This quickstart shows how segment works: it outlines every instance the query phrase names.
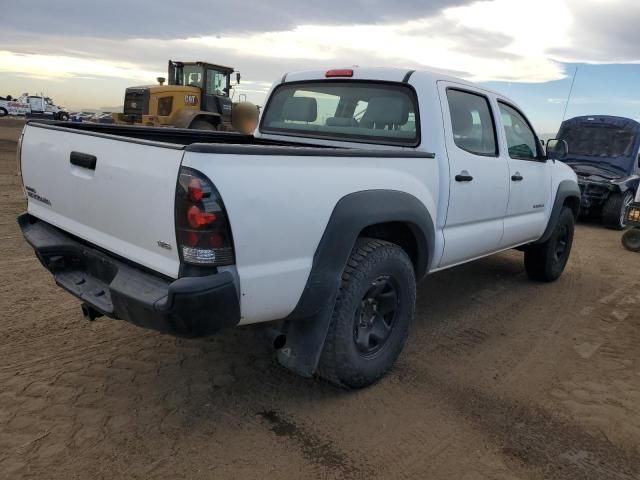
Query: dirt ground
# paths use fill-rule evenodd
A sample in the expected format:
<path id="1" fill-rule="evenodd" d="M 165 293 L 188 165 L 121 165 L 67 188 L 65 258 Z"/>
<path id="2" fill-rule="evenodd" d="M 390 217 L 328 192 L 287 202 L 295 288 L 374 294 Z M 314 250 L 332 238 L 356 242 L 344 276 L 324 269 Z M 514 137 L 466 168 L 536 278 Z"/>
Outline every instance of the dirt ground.
<path id="1" fill-rule="evenodd" d="M 15 147 L 22 123 L 2 118 L 0 130 L 0 335 L 0 478 L 95 479 L 103 478 L 328 479 L 640 479 L 640 255 L 623 250 L 619 234 L 594 224 L 579 224 L 568 269 L 559 281 L 550 285 L 530 283 L 524 273 L 521 252 L 509 252 L 428 277 L 419 287 L 417 317 L 407 348 L 392 373 L 376 386 L 359 392 L 342 392 L 321 381 L 301 379 L 279 368 L 265 342 L 251 329 L 236 329 L 205 340 L 175 339 L 113 320 L 84 321 L 78 301 L 57 287 L 21 237 L 14 218 L 26 208 L 15 165 Z"/>

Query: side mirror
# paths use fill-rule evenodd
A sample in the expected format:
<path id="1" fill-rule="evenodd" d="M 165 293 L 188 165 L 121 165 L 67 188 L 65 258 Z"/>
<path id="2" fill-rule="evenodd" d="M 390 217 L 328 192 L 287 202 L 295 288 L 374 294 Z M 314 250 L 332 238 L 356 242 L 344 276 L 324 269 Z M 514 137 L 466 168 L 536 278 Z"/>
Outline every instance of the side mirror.
<path id="1" fill-rule="evenodd" d="M 240 72 L 236 72 L 236 83 L 239 84 L 240 84 L 241 76 Z"/>
<path id="2" fill-rule="evenodd" d="M 157 77 L 157 82 L 162 86 L 166 80 L 164 77 Z"/>
<path id="3" fill-rule="evenodd" d="M 552 139 L 547 142 L 546 151 L 546 155 L 547 159 L 563 161 L 562 160 L 566 159 L 568 152 L 568 143 L 564 140 Z"/>

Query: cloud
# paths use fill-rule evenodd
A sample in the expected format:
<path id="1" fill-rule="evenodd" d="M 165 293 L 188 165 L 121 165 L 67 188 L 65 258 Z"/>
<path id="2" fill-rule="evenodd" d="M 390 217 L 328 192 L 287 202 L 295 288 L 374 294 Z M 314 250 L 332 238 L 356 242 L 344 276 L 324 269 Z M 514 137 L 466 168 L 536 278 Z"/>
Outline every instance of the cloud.
<path id="1" fill-rule="evenodd" d="M 118 63 L 108 61 L 92 60 L 67 56 L 31 54 L 18 54 L 8 51 L 0 51 L 0 72 L 17 72 L 35 77 L 61 79 L 74 77 L 79 78 L 87 78 L 87 74 L 93 77 L 110 77 L 148 80 L 154 73 L 141 69 L 132 64 Z"/>
<path id="2" fill-rule="evenodd" d="M 250 77 L 263 81 L 280 76 L 283 72 L 303 68 L 323 68 L 329 65 L 393 65 L 411 68 L 434 68 L 457 74 L 473 80 L 496 80 L 541 82 L 564 77 L 563 67 L 544 56 L 544 47 L 554 39 L 536 43 L 530 40 L 531 28 L 505 28 L 490 19 L 497 8 L 512 12 L 512 0 L 496 0 L 491 2 L 479 2 L 466 6 L 446 9 L 436 14 L 403 21 L 347 25 L 303 24 L 290 29 L 240 33 L 221 33 L 163 40 L 159 38 L 132 38 L 118 41 L 105 38 L 70 38 L 50 35 L 35 44 L 24 33 L 4 42 L 8 50 L 27 54 L 26 59 L 42 60 L 51 74 L 59 76 L 80 74 L 138 78 L 155 78 L 158 66 L 168 58 L 203 59 L 234 65 L 248 65 Z M 524 14 L 533 19 L 539 18 L 547 8 L 539 2 L 525 10 Z M 24 60 L 6 62 L 14 68 L 38 68 Z M 540 0 L 550 8 L 554 3 L 550 0 Z M 41 56 L 46 53 L 56 57 L 48 60 Z M 369 19 L 372 14 L 359 16 Z"/>
<path id="3" fill-rule="evenodd" d="M 567 32 L 569 41 L 567 45 L 549 49 L 551 55 L 557 59 L 564 62 L 604 64 L 619 63 L 640 63 L 640 3 L 636 0 L 565 0 L 573 16 L 573 22 Z"/>
<path id="4" fill-rule="evenodd" d="M 88 2 L 84 0 L 20 0 L 20 6 L 10 10 L 11 21 L 3 23 L 3 29 L 12 28 L 14 32 L 26 32 L 34 35 L 63 34 L 67 36 L 76 36 L 114 39 L 147 38 L 165 39 L 195 37 L 220 33 L 237 33 L 288 30 L 302 24 L 368 24 L 401 20 L 433 14 L 446 7 L 465 3 L 464 0 L 358 0 L 324 0 L 320 2 L 311 2 L 296 0 L 245 0 L 233 3 L 223 0 L 191 0 L 187 3 L 181 2 L 159 2 L 155 0 L 98 0 Z"/>
<path id="5" fill-rule="evenodd" d="M 412 68 L 434 68 L 476 81 L 544 82 L 566 78 L 564 62 L 608 63 L 640 61 L 640 28 L 640 3 L 633 0 L 490 0 L 477 1 L 441 0 L 433 2 L 406 0 L 391 3 L 381 0 L 329 1 L 312 3 L 287 0 L 268 2 L 250 0 L 235 4 L 206 0 L 194 0 L 188 4 L 159 4 L 154 0 L 114 0 L 87 4 L 74 0 L 58 0 L 53 8 L 49 0 L 21 0 L 21 8 L 13 10 L 9 30 L 0 31 L 0 71 L 62 81 L 90 76 L 95 84 L 115 79 L 152 84 L 157 76 L 166 74 L 166 59 L 210 61 L 233 66 L 243 72 L 242 89 L 258 102 L 270 83 L 288 71 L 347 65 L 385 65 Z M 105 83 L 105 91 L 116 87 Z"/>

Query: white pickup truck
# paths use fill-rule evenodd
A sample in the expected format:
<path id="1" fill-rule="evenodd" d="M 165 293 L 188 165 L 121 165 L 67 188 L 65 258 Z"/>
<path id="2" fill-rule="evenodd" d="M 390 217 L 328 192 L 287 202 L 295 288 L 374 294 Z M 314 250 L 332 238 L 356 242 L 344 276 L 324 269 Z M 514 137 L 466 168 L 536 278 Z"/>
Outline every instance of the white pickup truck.
<path id="1" fill-rule="evenodd" d="M 25 127 L 18 156 L 29 210 L 18 219 L 25 237 L 60 286 L 79 298 L 88 319 L 103 315 L 177 335 L 207 335 L 226 327 L 268 322 L 280 363 L 303 376 L 317 374 L 343 387 L 360 388 L 375 382 L 390 369 L 403 348 L 415 310 L 416 282 L 431 273 L 514 247 L 523 250 L 527 275 L 537 281 L 552 281 L 560 276 L 569 258 L 581 196 L 574 171 L 557 160 L 567 153 L 566 142 L 551 141 L 546 154 L 529 121 L 514 103 L 502 95 L 461 80 L 426 71 L 358 68 L 286 74 L 273 86 L 255 135 L 141 127 L 31 122 Z"/>

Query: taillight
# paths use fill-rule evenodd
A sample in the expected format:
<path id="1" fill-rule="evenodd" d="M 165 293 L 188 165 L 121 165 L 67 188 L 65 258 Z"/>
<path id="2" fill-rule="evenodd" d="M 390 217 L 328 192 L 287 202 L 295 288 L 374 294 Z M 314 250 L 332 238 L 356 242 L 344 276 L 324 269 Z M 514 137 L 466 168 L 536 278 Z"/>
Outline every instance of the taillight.
<path id="1" fill-rule="evenodd" d="M 200 265 L 217 266 L 231 265 L 235 262 L 231 232 L 225 208 L 219 193 L 211 181 L 199 171 L 186 167 L 181 167 L 176 194 L 176 232 L 177 240 L 183 261 L 187 263 Z"/>

